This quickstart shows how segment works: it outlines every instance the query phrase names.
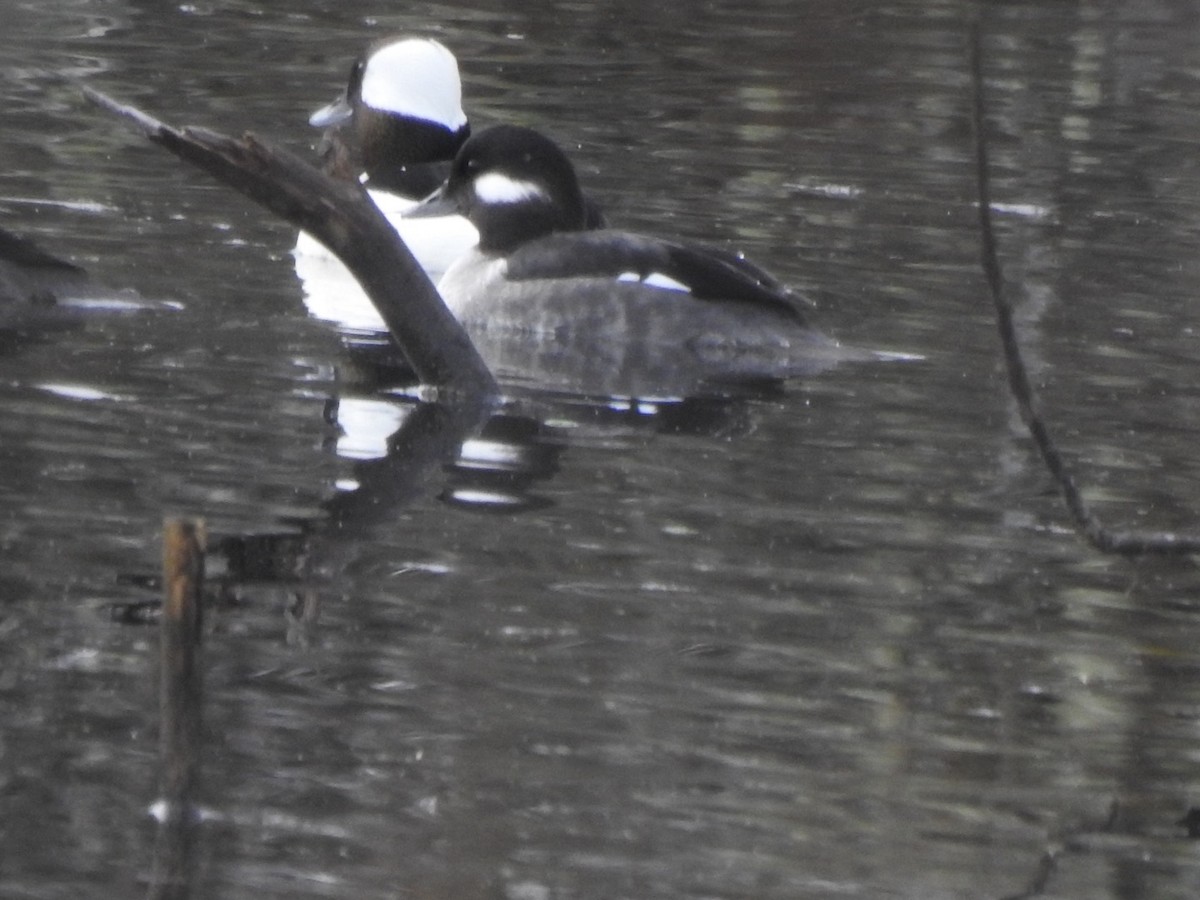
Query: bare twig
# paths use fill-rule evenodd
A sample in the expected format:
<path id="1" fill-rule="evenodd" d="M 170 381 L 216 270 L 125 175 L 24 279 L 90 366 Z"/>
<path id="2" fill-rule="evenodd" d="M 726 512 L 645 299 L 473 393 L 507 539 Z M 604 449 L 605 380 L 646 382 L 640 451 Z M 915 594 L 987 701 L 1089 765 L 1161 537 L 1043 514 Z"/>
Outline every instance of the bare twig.
<path id="1" fill-rule="evenodd" d="M 1060 857 L 1071 852 L 1081 852 L 1082 838 L 1089 834 L 1110 834 L 1115 832 L 1121 812 L 1119 799 L 1114 798 L 1110 803 L 1105 820 L 1095 827 L 1086 822 L 1070 828 L 1065 828 L 1048 839 L 1047 844 L 1027 885 L 1021 892 L 1004 896 L 1001 900 L 1031 900 L 1045 895 L 1049 888 L 1051 879 L 1055 875 Z"/>
<path id="2" fill-rule="evenodd" d="M 1200 536 L 1167 532 L 1118 532 L 1109 530 L 1088 506 L 1072 476 L 1038 409 L 1037 399 L 1021 355 L 1011 307 L 1007 299 L 1004 279 L 997 255 L 991 220 L 991 209 L 985 129 L 981 43 L 978 23 L 973 23 L 970 31 L 971 71 L 973 90 L 972 119 L 974 138 L 982 264 L 992 297 L 1006 365 L 1010 390 L 1017 404 L 1020 415 L 1047 467 L 1058 485 L 1066 505 L 1076 525 L 1093 546 L 1102 551 L 1127 555 L 1148 554 L 1182 554 L 1200 551 Z"/>
<path id="3" fill-rule="evenodd" d="M 1056 846 L 1047 849 L 1039 860 L 1037 868 L 1025 889 L 1017 893 L 1005 896 L 1000 900 L 1027 900 L 1044 895 L 1056 868 L 1059 850 Z"/>

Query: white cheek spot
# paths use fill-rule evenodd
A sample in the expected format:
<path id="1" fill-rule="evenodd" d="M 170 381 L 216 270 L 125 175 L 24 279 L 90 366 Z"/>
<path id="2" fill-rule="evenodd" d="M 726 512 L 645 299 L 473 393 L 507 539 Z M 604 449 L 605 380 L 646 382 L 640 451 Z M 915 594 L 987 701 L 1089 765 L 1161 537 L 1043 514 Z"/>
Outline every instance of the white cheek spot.
<path id="1" fill-rule="evenodd" d="M 541 186 L 533 182 L 513 178 L 497 173 L 486 173 L 474 181 L 474 193 L 483 204 L 506 204 L 517 203 L 533 200 L 547 200 L 548 196 Z"/>
<path id="2" fill-rule="evenodd" d="M 467 123 L 467 118 L 461 107 L 461 83 L 456 60 L 452 53 L 437 41 L 422 39 L 405 39 L 385 46 L 371 55 L 367 62 L 361 85 L 361 98 L 365 104 L 375 109 L 432 122 L 455 131 Z"/>
<path id="3" fill-rule="evenodd" d="M 639 282 L 652 287 L 663 289 L 690 293 L 691 289 L 685 284 L 662 273 L 656 272 L 647 273 L 644 277 L 635 271 L 629 271 L 620 274 L 616 280 L 623 282 Z"/>

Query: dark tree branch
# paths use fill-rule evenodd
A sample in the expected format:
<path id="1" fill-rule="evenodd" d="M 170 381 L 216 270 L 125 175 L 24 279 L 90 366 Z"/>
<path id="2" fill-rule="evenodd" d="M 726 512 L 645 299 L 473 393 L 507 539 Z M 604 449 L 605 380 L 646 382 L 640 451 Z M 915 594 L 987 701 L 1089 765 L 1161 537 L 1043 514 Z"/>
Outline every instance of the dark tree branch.
<path id="1" fill-rule="evenodd" d="M 335 181 L 295 155 L 265 143 L 248 133 L 240 141 L 206 129 L 191 127 L 178 129 L 83 85 L 83 93 L 95 104 L 135 123 L 149 140 L 201 169 L 320 240 L 342 260 L 366 291 L 413 369 L 425 384 L 477 394 L 495 394 L 498 387 L 470 340 L 399 236 L 357 184 Z"/>
<path id="2" fill-rule="evenodd" d="M 1182 554 L 1200 551 L 1200 536 L 1166 532 L 1118 532 L 1109 530 L 1088 506 L 1067 467 L 1066 463 L 1038 409 L 1037 399 L 1022 358 L 1002 271 L 998 260 L 991 218 L 988 156 L 986 147 L 981 44 L 979 28 L 976 22 L 970 32 L 971 75 L 973 90 L 972 111 L 982 264 L 993 302 L 1005 360 L 1010 390 L 1023 420 L 1045 464 L 1058 485 L 1067 507 L 1076 525 L 1093 546 L 1102 551 L 1127 555 L 1147 554 Z"/>

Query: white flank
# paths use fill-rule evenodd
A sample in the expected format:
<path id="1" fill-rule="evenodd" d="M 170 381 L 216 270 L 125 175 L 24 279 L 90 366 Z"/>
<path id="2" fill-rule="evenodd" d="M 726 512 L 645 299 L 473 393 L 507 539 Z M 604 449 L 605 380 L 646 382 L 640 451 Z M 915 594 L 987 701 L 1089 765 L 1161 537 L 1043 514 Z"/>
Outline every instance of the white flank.
<path id="1" fill-rule="evenodd" d="M 476 179 L 474 183 L 474 191 L 479 200 L 486 204 L 504 204 L 517 203 L 537 199 L 548 199 L 546 192 L 536 182 L 514 179 L 502 174 L 492 172 L 485 174 Z"/>
<path id="2" fill-rule="evenodd" d="M 461 84 L 456 59 L 453 54 L 437 41 L 413 38 L 394 42 L 373 53 L 367 63 L 361 86 L 361 96 L 364 103 L 372 108 L 436 123 L 455 131 L 466 123 L 467 119 L 461 105 L 462 99 Z"/>
<path id="3" fill-rule="evenodd" d="M 690 293 L 690 288 L 685 284 L 662 273 L 652 272 L 643 277 L 636 272 L 631 271 L 620 274 L 617 280 L 624 282 L 639 282 L 652 287 Z"/>

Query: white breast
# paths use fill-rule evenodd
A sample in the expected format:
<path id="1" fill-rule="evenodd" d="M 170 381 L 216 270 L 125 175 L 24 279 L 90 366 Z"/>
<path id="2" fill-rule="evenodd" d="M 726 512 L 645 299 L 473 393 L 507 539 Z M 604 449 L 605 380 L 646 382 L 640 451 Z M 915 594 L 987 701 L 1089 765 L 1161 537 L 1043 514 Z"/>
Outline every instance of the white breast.
<path id="1" fill-rule="evenodd" d="M 302 282 L 305 304 L 310 314 L 317 318 L 337 323 L 341 329 L 356 333 L 382 332 L 387 330 L 377 312 L 356 281 L 332 253 L 309 234 L 301 232 L 293 251 L 297 275 Z M 370 196 L 396 229 L 425 272 L 436 283 L 455 260 L 477 244 L 479 234 L 467 220 L 457 215 L 425 219 L 404 219 L 399 216 L 417 201 L 384 192 L 371 191 Z"/>

